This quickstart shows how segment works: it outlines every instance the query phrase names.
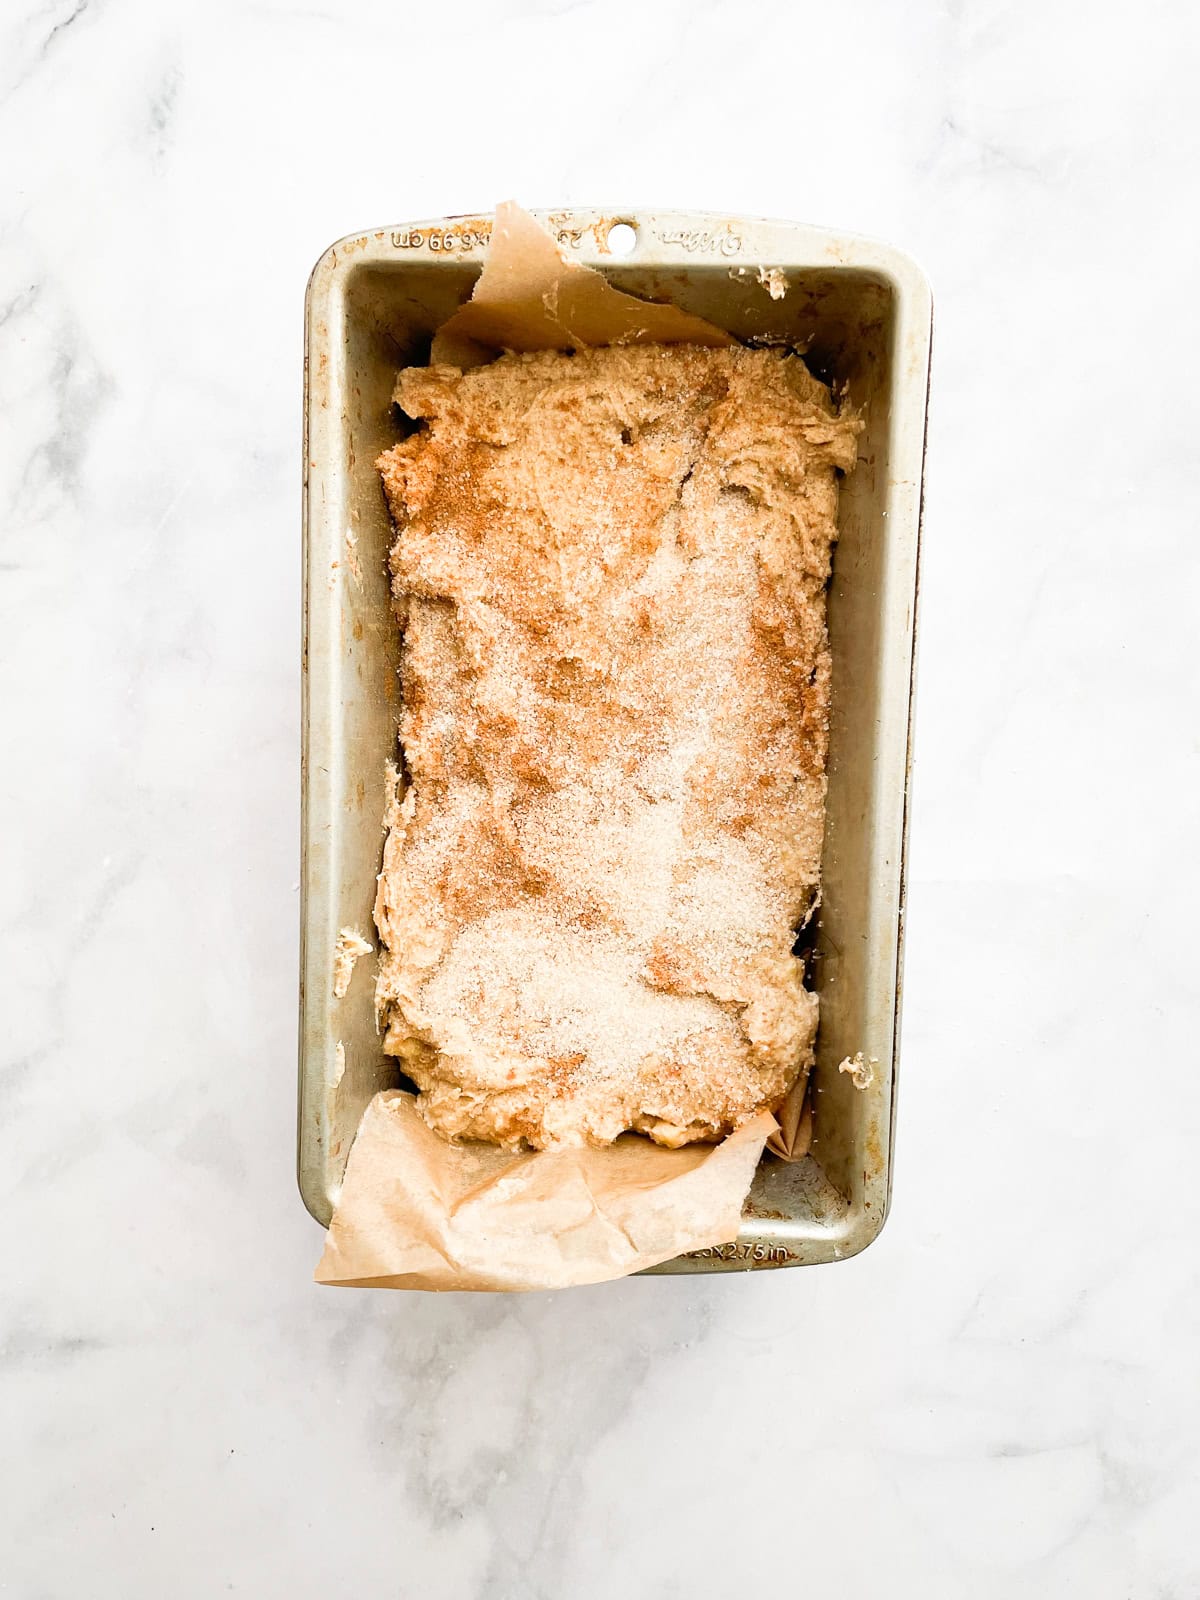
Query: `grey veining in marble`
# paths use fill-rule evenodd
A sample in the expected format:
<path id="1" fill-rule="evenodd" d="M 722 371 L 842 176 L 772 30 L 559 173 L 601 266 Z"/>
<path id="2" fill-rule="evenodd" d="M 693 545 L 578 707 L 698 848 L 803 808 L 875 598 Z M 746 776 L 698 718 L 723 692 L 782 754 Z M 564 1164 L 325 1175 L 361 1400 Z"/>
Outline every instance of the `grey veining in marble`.
<path id="1" fill-rule="evenodd" d="M 212 1595 L 697 1600 L 756 1591 L 920 1600 L 1188 1600 L 1199 1592 L 1200 1386 L 1198 978 L 1195 954 L 1200 453 L 1195 434 L 1199 22 L 1185 0 L 789 3 L 290 4 L 288 0 L 11 0 L 0 19 L 0 708 L 4 1286 L 0 1314 L 0 1594 L 19 1600 L 211 1600 Z M 879 1243 L 845 1266 L 748 1278 L 647 1280 L 530 1299 L 350 1295 L 309 1284 L 320 1241 L 294 1190 L 301 306 L 306 272 L 329 240 L 362 226 L 486 207 L 508 193 L 530 204 L 636 202 L 801 218 L 894 239 L 929 270 L 936 306 L 906 1003 L 894 1213 Z"/>

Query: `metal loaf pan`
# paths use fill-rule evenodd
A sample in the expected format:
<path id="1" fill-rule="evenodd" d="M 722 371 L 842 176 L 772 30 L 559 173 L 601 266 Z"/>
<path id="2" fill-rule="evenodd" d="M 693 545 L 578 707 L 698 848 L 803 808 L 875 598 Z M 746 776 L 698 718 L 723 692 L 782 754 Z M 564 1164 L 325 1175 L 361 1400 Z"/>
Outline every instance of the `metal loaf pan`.
<path id="1" fill-rule="evenodd" d="M 617 286 L 644 297 L 668 299 L 744 338 L 795 342 L 819 376 L 842 386 L 865 416 L 858 467 L 843 483 L 829 610 L 834 669 L 823 903 L 809 971 L 821 998 L 811 1156 L 791 1166 L 766 1156 L 755 1178 L 737 1242 L 667 1263 L 658 1272 L 698 1272 L 817 1263 L 854 1255 L 878 1235 L 889 1203 L 897 1059 L 919 532 L 931 323 L 929 284 L 911 259 L 879 243 L 795 224 L 690 213 L 581 210 L 537 213 L 574 257 L 601 267 Z M 331 978 L 338 930 L 349 925 L 373 937 L 372 906 L 381 861 L 385 763 L 396 751 L 398 632 L 389 603 L 386 559 L 391 533 L 373 461 L 397 436 L 390 398 L 397 368 L 426 360 L 432 333 L 469 294 L 485 251 L 492 219 L 475 215 L 409 224 L 348 237 L 327 250 L 312 272 L 306 303 L 304 479 L 304 708 L 299 1183 L 308 1211 L 327 1225 L 362 1111 L 374 1092 L 397 1082 L 396 1062 L 382 1053 L 373 1012 L 373 959 L 361 960 L 344 999 L 333 998 Z M 875 1060 L 874 1081 L 864 1092 L 837 1065 L 860 1050 Z M 635 249 L 620 259 L 608 250 L 608 230 L 620 221 L 636 229 Z M 787 275 L 782 299 L 768 293 L 772 268 Z"/>

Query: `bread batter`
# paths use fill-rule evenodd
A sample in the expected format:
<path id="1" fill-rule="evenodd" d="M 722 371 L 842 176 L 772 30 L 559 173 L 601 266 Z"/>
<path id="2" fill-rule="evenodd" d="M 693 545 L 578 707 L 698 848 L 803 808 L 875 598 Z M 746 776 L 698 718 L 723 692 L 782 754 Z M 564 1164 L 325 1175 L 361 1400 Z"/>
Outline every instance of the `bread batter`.
<path id="1" fill-rule="evenodd" d="M 420 427 L 378 462 L 398 532 L 390 563 L 403 631 L 401 740 L 407 784 L 392 806 L 375 914 L 383 945 L 377 996 L 386 1045 L 418 1086 L 425 1120 L 444 1134 L 511 1145 L 604 1144 L 632 1128 L 667 1146 L 719 1139 L 763 1107 L 776 1107 L 812 1055 L 818 1007 L 792 949 L 795 931 L 816 901 L 823 827 L 829 684 L 824 593 L 836 529 L 837 472 L 854 466 L 858 428 L 796 357 L 738 348 L 636 347 L 508 355 L 465 374 L 444 365 L 401 372 L 395 398 Z"/>

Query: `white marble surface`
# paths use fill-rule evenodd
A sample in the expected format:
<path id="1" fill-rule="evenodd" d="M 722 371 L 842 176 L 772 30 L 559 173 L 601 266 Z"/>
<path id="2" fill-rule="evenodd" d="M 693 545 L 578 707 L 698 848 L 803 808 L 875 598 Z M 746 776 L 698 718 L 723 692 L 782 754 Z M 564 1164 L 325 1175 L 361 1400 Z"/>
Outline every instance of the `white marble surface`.
<path id="1" fill-rule="evenodd" d="M 462 3 L 9 0 L 0 19 L 0 358 L 3 641 L 3 1396 L 0 1594 L 33 1600 L 363 1596 L 698 1600 L 779 1589 L 849 1599 L 1188 1600 L 1200 1592 L 1197 1196 L 1197 593 L 1197 21 L 1187 1 L 1016 4 Z M 294 1191 L 301 303 L 308 267 L 331 239 L 361 226 L 482 207 L 511 192 L 529 204 L 639 202 L 803 218 L 888 237 L 923 260 L 937 298 L 906 1013 L 894 1212 L 881 1240 L 852 1264 L 750 1278 L 652 1280 L 524 1299 L 352 1294 L 309 1285 L 320 1238 Z"/>

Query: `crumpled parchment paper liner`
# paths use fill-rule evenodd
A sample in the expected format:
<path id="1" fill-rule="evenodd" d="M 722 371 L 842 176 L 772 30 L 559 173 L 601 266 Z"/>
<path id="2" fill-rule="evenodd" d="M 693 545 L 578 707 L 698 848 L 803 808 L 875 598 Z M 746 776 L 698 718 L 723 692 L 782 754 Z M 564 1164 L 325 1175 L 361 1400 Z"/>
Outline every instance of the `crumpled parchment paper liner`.
<path id="1" fill-rule="evenodd" d="M 369 1103 L 355 1139 L 316 1280 L 327 1284 L 439 1290 L 536 1290 L 622 1277 L 683 1253 L 735 1240 L 745 1197 L 767 1140 L 787 1160 L 806 1150 L 804 1085 L 781 1108 L 782 1125 L 763 1111 L 719 1144 L 666 1149 L 639 1135 L 626 1135 L 606 1149 L 568 1149 L 515 1154 L 482 1143 L 451 1144 L 425 1125 L 409 1093 L 385 1090 Z M 568 259 L 535 219 L 510 201 L 497 207 L 487 260 L 471 299 L 444 324 L 433 340 L 431 362 L 470 367 L 491 359 L 500 350 L 564 349 L 638 342 L 733 344 L 731 335 L 671 305 L 652 304 L 615 290 L 598 271 Z"/>
<path id="2" fill-rule="evenodd" d="M 401 1090 L 378 1093 L 368 1106 L 350 1154 L 340 1199 L 315 1276 L 319 1283 L 427 1290 L 523 1290 L 559 1288 L 620 1277 L 686 1252 L 736 1238 L 741 1209 L 767 1136 L 777 1125 L 770 1113 L 761 1113 L 719 1144 L 665 1150 L 639 1135 L 625 1135 L 612 1146 L 515 1154 L 476 1142 L 453 1146 L 423 1123 L 413 1096 Z"/>
<path id="3" fill-rule="evenodd" d="M 766 1147 L 771 1153 L 788 1162 L 795 1162 L 804 1158 L 810 1151 L 813 1131 L 813 1119 L 811 1097 L 809 1093 L 810 1069 L 806 1068 L 801 1073 L 776 1114 L 777 1127 L 766 1140 Z"/>
<path id="4" fill-rule="evenodd" d="M 522 351 L 606 346 L 633 343 L 689 343 L 719 348 L 737 343 L 729 333 L 674 306 L 644 301 L 612 287 L 599 271 L 566 257 L 550 234 L 531 215 L 511 201 L 497 205 L 487 258 L 471 299 L 444 323 L 433 340 L 430 363 L 470 367 L 491 359 L 501 349 Z"/>

